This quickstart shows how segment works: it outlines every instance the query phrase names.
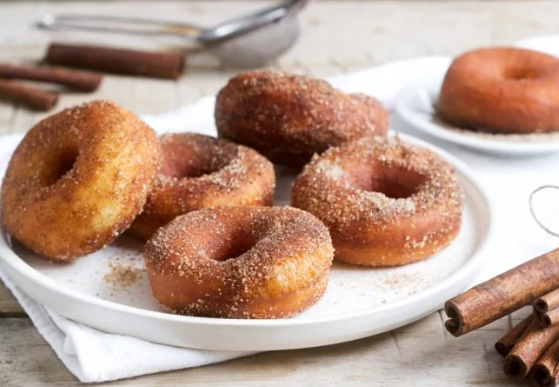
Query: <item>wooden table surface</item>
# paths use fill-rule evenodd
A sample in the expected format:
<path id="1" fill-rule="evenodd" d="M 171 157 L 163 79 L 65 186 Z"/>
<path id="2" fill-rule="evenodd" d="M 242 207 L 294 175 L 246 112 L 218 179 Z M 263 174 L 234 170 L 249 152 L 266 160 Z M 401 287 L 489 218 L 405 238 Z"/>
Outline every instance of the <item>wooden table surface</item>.
<path id="1" fill-rule="evenodd" d="M 559 21 L 559 3 L 544 1 L 363 1 L 323 1 L 312 3 L 302 16 L 302 37 L 291 51 L 269 66 L 286 70 L 323 76 L 352 71 L 392 60 L 432 54 L 455 54 L 477 46 L 503 44 L 535 35 L 557 32 Z M 310 385 L 394 386 L 407 382 L 425 386 L 508 385 L 502 374 L 502 360 L 493 350 L 493 344 L 525 311 L 458 339 L 451 337 L 443 328 L 444 315 L 436 313 L 418 322 L 389 333 L 341 345 L 294 351 L 270 352 L 211 366 L 147 376 L 106 384 L 112 386 L 261 386 Z M 181 19 L 210 24 L 269 3 L 264 1 L 228 1 L 105 2 L 0 2 L 0 61 L 29 62 L 40 60 L 49 40 L 90 40 L 93 36 L 74 33 L 50 35 L 32 28 L 33 22 L 45 12 L 85 12 Z M 0 284 L 0 387 L 75 386 L 79 384 L 65 368 L 6 289 Z M 106 77 L 102 87 L 95 95 L 69 94 L 62 97 L 58 109 L 98 97 L 111 99 L 140 114 L 164 112 L 216 92 L 235 71 L 223 69 L 210 57 L 195 57 L 190 60 L 186 76 L 179 82 L 121 77 Z M 0 134 L 23 132 L 45 115 L 0 102 Z M 169 42 L 151 41 L 130 41 L 126 44 L 154 47 Z"/>

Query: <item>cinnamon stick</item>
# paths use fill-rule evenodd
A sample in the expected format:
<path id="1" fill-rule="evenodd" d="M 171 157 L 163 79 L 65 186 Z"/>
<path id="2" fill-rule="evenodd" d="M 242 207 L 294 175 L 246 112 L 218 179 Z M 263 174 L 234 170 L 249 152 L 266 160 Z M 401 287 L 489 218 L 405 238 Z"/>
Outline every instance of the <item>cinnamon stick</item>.
<path id="1" fill-rule="evenodd" d="M 538 359 L 559 337 L 559 325 L 554 326 L 547 328 L 542 328 L 536 318 L 533 320 L 515 345 L 505 358 L 504 371 L 509 378 L 516 379 L 522 379 L 527 376 L 532 367 Z"/>
<path id="2" fill-rule="evenodd" d="M 538 360 L 530 373 L 531 382 L 536 386 L 541 387 L 557 386 L 557 366 L 559 362 L 559 340 L 556 340 Z"/>
<path id="3" fill-rule="evenodd" d="M 177 79 L 182 75 L 184 68 L 184 55 L 177 52 L 152 52 L 97 46 L 61 44 L 55 43 L 49 46 L 45 58 L 45 62 L 55 65 L 80 68 L 110 73 L 172 79 Z"/>
<path id="4" fill-rule="evenodd" d="M 56 84 L 64 86 L 81 91 L 88 92 L 93 92 L 99 87 L 102 77 L 98 74 L 60 69 L 19 65 L 13 65 L 0 63 L 0 78 L 39 81 Z"/>
<path id="5" fill-rule="evenodd" d="M 56 94 L 30 86 L 24 85 L 18 82 L 0 79 L 0 99 L 16 102 L 35 110 L 42 111 L 47 111 L 53 108 L 56 104 L 58 100 L 58 96 Z"/>
<path id="6" fill-rule="evenodd" d="M 555 308 L 559 306 L 559 289 L 557 289 L 539 298 L 534 302 L 533 306 L 535 311 L 542 314 L 547 312 L 550 310 Z"/>
<path id="7" fill-rule="evenodd" d="M 542 314 L 538 316 L 542 327 L 548 327 L 559 323 L 559 307 L 552 309 L 547 312 Z"/>
<path id="8" fill-rule="evenodd" d="M 549 377 L 546 369 L 538 368 L 537 375 L 532 378 L 532 385 L 540 387 L 556 387 L 559 385 L 558 380 L 559 382 L 559 367 L 555 367 L 555 370 L 549 370 Z"/>
<path id="9" fill-rule="evenodd" d="M 531 314 L 513 327 L 502 337 L 496 342 L 495 347 L 496 351 L 504 357 L 510 352 L 516 343 L 520 338 L 526 330 L 535 317 Z"/>
<path id="10" fill-rule="evenodd" d="M 447 330 L 454 336 L 460 336 L 496 320 L 530 303 L 555 289 L 559 288 L 559 249 L 557 249 L 531 260 L 467 291 L 445 303 L 445 310 L 449 318 L 445 324 Z"/>

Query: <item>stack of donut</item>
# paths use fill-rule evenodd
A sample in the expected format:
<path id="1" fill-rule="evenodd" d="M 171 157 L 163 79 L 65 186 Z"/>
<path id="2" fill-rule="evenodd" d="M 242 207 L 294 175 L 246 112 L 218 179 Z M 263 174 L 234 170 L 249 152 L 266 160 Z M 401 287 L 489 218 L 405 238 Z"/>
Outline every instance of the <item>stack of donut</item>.
<path id="1" fill-rule="evenodd" d="M 459 231 L 462 211 L 462 193 L 451 166 L 433 152 L 386 137 L 389 116 L 378 101 L 366 95 L 341 93 L 326 82 L 308 77 L 265 71 L 251 71 L 234 76 L 218 95 L 214 112 L 219 139 L 193 133 L 167 134 L 158 139 L 153 131 L 125 109 L 107 101 L 96 101 L 72 108 L 41 121 L 27 133 L 12 157 L 1 190 L 1 219 L 6 230 L 24 246 L 51 261 L 68 262 L 100 249 L 125 232 L 147 241 L 143 252 L 154 297 L 168 311 L 188 315 L 230 318 L 285 318 L 312 306 L 325 292 L 333 259 L 366 266 L 396 266 L 424 259 L 449 244 Z M 272 207 L 275 181 L 273 162 L 303 169 L 292 189 L 292 207 Z"/>

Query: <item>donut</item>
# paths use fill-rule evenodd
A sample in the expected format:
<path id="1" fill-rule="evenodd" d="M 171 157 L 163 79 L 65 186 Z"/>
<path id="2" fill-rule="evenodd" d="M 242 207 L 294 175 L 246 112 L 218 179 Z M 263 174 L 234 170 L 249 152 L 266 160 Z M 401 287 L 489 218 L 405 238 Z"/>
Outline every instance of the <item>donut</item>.
<path id="1" fill-rule="evenodd" d="M 293 206 L 312 213 L 329 228 L 336 253 L 334 259 L 357 265 L 384 267 L 403 265 L 427 258 L 448 245 L 457 235 L 460 229 L 463 205 L 463 194 L 452 167 L 438 155 L 425 148 L 409 145 L 396 138 L 385 140 L 374 138 L 364 138 L 326 151 L 322 156 L 314 158 L 297 178 L 291 192 L 291 202 Z"/>
<path id="2" fill-rule="evenodd" d="M 230 206 L 198 210 L 176 218 L 167 225 L 160 228 L 145 246 L 144 254 L 148 276 L 154 297 L 166 310 L 175 313 L 197 316 L 248 319 L 272 319 L 289 317 L 315 304 L 325 291 L 333 258 L 333 247 L 327 228 L 311 214 L 289 207 Z"/>
<path id="3" fill-rule="evenodd" d="M 274 166 L 265 158 L 252 149 L 223 140 L 195 133 L 166 134 L 160 138 L 162 153 L 162 165 L 143 211 L 136 219 L 130 228 L 129 233 L 142 239 L 148 240 L 159 227 L 163 226 L 178 216 L 192 211 L 208 207 L 242 205 L 272 205 L 275 182 Z"/>
<path id="4" fill-rule="evenodd" d="M 215 120 L 219 137 L 254 148 L 275 163 L 298 167 L 306 164 L 315 153 L 321 153 L 330 147 L 366 136 L 376 135 L 384 137 L 388 128 L 389 120 L 387 112 L 376 99 L 360 94 L 345 94 L 335 89 L 325 81 L 304 76 L 261 70 L 242 72 L 229 80 L 228 84 L 218 93 L 215 108 Z"/>
<path id="5" fill-rule="evenodd" d="M 460 128 L 486 132 L 516 134 L 559 131 L 559 59 L 537 51 L 515 48 L 489 48 L 472 51 L 464 54 L 453 61 L 445 76 L 436 107 L 437 113 L 442 120 Z"/>
<path id="6" fill-rule="evenodd" d="M 100 249 L 112 241 L 128 228 L 136 216 L 142 209 L 152 185 L 160 164 L 160 150 L 156 134 L 133 114 L 111 102 L 105 101 L 94 101 L 61 112 L 41 121 L 27 133 L 15 151 L 9 163 L 1 191 L 1 219 L 6 231 L 28 249 L 52 261 L 70 261 Z"/>

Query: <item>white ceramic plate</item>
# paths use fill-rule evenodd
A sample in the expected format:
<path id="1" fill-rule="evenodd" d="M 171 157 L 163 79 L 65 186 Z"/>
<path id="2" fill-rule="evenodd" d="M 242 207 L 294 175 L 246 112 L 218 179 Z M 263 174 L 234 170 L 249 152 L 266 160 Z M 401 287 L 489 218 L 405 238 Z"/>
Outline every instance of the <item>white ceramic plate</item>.
<path id="1" fill-rule="evenodd" d="M 395 103 L 395 109 L 397 114 L 410 125 L 414 128 L 435 137 L 469 148 L 486 153 L 512 157 L 525 156 L 531 156 L 559 151 L 559 133 L 549 134 L 532 134 L 522 135 L 490 134 L 478 133 L 458 128 L 443 122 L 436 116 L 434 107 L 438 99 L 440 89 L 446 72 L 446 67 L 435 73 L 427 74 L 404 89 L 398 96 Z"/>
<path id="2" fill-rule="evenodd" d="M 554 56 L 559 57 L 559 35 L 545 35 L 543 36 L 537 36 L 525 39 L 514 43 L 514 46 L 520 47 L 528 49 L 540 51 Z"/>
<path id="3" fill-rule="evenodd" d="M 481 255 L 491 230 L 491 217 L 487 198 L 465 165 L 445 152 L 435 149 L 455 165 L 466 194 L 466 203 L 462 228 L 458 237 L 448 248 L 428 260 L 399 268 L 369 269 L 340 264 L 334 265 L 326 294 L 316 305 L 294 318 L 283 320 L 245 320 L 204 318 L 173 315 L 162 312 L 151 295 L 143 264 L 140 243 L 123 237 L 103 250 L 69 264 L 54 264 L 41 259 L 15 243 L 3 232 L 0 236 L 0 261 L 16 285 L 33 298 L 57 313 L 74 320 L 111 333 L 124 334 L 159 343 L 187 347 L 218 350 L 270 350 L 304 348 L 344 342 L 376 334 L 405 325 L 437 310 L 445 300 L 454 296 L 472 284 L 486 258 Z M 278 202 L 285 202 L 293 176 L 283 170 L 278 170 Z M 402 139 L 434 149 L 421 141 L 402 135 Z"/>

